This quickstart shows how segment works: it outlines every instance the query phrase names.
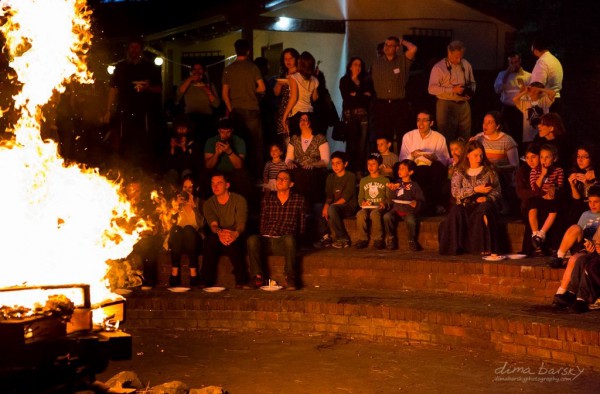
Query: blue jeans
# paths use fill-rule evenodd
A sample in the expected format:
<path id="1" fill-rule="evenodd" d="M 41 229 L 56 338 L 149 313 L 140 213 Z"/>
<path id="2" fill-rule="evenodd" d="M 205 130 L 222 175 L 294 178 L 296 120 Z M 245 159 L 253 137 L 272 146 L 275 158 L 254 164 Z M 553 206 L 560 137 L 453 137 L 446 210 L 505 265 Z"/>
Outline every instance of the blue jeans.
<path id="1" fill-rule="evenodd" d="M 319 218 L 318 225 L 318 230 L 320 237 L 326 234 L 331 233 L 335 240 L 351 240 L 344 225 L 344 218 L 354 215 L 354 210 L 346 204 L 329 205 L 328 212 L 329 221 L 325 220 L 321 215 L 324 204 L 315 204 L 315 214 Z"/>
<path id="2" fill-rule="evenodd" d="M 252 277 L 259 275 L 264 278 L 264 271 L 266 259 L 265 256 L 270 255 L 283 255 L 285 259 L 284 272 L 286 278 L 295 277 L 296 267 L 296 239 L 294 235 L 286 235 L 275 238 L 256 235 L 252 235 L 247 240 L 247 246 L 250 268 L 250 273 Z"/>
<path id="3" fill-rule="evenodd" d="M 391 237 L 392 239 L 396 239 L 396 227 L 397 223 L 401 216 L 395 211 L 391 210 L 383 216 L 385 232 L 387 237 Z M 408 241 L 417 241 L 417 222 L 415 214 L 408 214 L 401 217 L 405 221 L 408 233 Z"/>

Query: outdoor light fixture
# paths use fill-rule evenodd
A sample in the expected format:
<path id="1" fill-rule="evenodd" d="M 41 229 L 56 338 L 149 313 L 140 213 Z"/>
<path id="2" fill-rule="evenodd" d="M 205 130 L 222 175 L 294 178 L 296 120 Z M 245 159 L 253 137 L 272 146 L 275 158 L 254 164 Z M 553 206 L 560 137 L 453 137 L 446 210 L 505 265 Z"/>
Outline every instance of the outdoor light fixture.
<path id="1" fill-rule="evenodd" d="M 156 57 L 154 60 L 154 64 L 157 66 L 162 66 L 164 62 L 164 59 L 161 57 Z"/>
<path id="2" fill-rule="evenodd" d="M 107 66 L 107 71 L 109 75 L 112 75 L 114 73 L 115 67 L 114 65 L 111 65 Z"/>
<path id="3" fill-rule="evenodd" d="M 291 23 L 291 19 L 286 17 L 279 17 L 277 22 L 275 24 L 276 28 L 282 30 L 288 30 L 290 27 Z"/>

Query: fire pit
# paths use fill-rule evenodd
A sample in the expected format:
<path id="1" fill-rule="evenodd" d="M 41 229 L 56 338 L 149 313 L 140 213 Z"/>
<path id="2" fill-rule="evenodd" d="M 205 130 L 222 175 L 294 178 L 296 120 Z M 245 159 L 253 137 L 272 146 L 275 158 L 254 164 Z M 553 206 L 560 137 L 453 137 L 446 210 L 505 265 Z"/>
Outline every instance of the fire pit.
<path id="1" fill-rule="evenodd" d="M 0 358 L 0 385 L 2 393 L 33 392 L 71 392 L 90 386 L 95 380 L 95 375 L 105 370 L 110 360 L 122 360 L 131 358 L 131 336 L 118 330 L 118 326 L 124 319 L 124 300 L 114 300 L 98 305 L 90 305 L 89 285 L 62 285 L 54 286 L 16 287 L 0 289 L 0 353 L 7 356 Z M 25 306 L 28 299 L 42 299 L 43 295 L 48 297 L 44 307 L 29 308 Z M 99 325 L 92 322 L 99 321 Z"/>

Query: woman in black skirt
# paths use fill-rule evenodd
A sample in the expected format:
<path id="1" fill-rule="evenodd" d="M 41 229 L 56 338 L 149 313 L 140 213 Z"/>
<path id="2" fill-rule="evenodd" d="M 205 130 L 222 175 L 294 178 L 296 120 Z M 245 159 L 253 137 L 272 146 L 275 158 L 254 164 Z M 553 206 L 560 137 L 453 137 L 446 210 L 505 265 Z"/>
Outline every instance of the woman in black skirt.
<path id="1" fill-rule="evenodd" d="M 498 231 L 497 219 L 498 215 L 498 204 L 501 197 L 501 189 L 498 175 L 486 156 L 484 148 L 480 142 L 475 140 L 467 142 L 459 167 L 454 171 L 451 182 L 451 192 L 456 204 L 450 211 L 446 219 L 439 226 L 439 253 L 447 255 L 454 255 L 464 252 L 485 256 L 499 252 Z"/>

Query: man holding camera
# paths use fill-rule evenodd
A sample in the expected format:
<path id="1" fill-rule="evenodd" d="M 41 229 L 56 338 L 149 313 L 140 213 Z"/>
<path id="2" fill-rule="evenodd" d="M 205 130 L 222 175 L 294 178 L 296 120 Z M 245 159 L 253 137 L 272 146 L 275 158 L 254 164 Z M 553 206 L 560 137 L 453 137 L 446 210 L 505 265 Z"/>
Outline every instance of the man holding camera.
<path id="1" fill-rule="evenodd" d="M 207 169 L 215 169 L 224 172 L 230 172 L 236 169 L 242 169 L 244 162 L 244 158 L 246 154 L 246 145 L 243 139 L 233 134 L 233 127 L 230 118 L 222 118 L 217 125 L 218 131 L 217 135 L 207 140 L 205 147 L 205 165 Z"/>
<path id="2" fill-rule="evenodd" d="M 205 166 L 206 170 L 203 175 L 201 184 L 203 185 L 202 190 L 208 190 L 209 180 L 213 173 L 217 171 L 227 174 L 232 183 L 232 190 L 242 195 L 247 199 L 251 198 L 252 185 L 245 168 L 246 144 L 242 138 L 234 134 L 233 124 L 230 118 L 221 118 L 217 124 L 218 134 L 207 140 L 204 151 Z"/>
<path id="3" fill-rule="evenodd" d="M 461 41 L 452 41 L 447 48 L 447 57 L 435 64 L 431 71 L 428 90 L 430 94 L 437 97 L 436 110 L 436 117 L 439 130 L 449 142 L 458 137 L 468 140 L 471 133 L 471 111 L 469 101 L 474 95 L 476 85 L 471 64 L 464 59 L 465 47 Z"/>

